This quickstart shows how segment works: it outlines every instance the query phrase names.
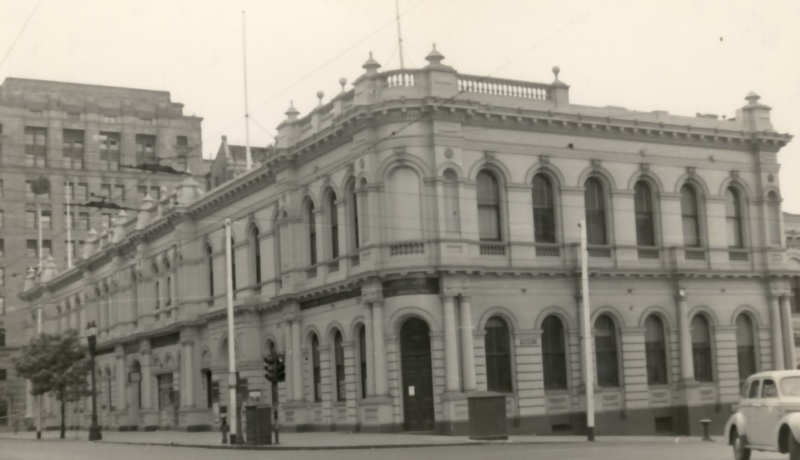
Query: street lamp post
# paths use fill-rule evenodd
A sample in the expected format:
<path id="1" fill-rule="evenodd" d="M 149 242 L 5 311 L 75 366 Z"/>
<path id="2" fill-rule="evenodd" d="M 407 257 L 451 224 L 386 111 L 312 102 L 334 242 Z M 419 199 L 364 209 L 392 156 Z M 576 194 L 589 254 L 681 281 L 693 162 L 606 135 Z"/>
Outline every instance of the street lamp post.
<path id="1" fill-rule="evenodd" d="M 92 408 L 91 421 L 91 425 L 89 431 L 89 441 L 94 441 L 101 440 L 102 438 L 100 427 L 98 424 L 97 415 L 95 369 L 96 340 L 97 338 L 97 327 L 94 321 L 92 321 L 87 324 L 87 334 L 90 357 L 91 387 Z"/>

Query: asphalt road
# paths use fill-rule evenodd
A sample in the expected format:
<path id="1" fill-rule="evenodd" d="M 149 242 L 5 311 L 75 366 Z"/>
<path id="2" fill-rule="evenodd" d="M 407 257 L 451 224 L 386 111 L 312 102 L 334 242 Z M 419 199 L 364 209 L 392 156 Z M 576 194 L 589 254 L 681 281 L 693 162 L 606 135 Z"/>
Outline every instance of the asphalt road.
<path id="1" fill-rule="evenodd" d="M 122 460 L 176 460 L 301 459 L 346 460 L 360 459 L 406 460 L 410 457 L 419 459 L 434 458 L 438 460 L 476 460 L 488 458 L 536 460 L 540 459 L 645 460 L 675 459 L 732 460 L 733 456 L 729 447 L 721 443 L 681 442 L 676 443 L 672 440 L 656 441 L 605 442 L 570 444 L 539 444 L 531 445 L 497 444 L 477 446 L 385 449 L 332 450 L 326 451 L 239 451 L 160 446 L 128 445 L 105 443 L 90 443 L 86 441 L 38 441 L 0 439 L 0 460 L 78 460 L 99 459 Z M 752 460 L 787 459 L 785 455 L 759 453 L 755 451 Z"/>

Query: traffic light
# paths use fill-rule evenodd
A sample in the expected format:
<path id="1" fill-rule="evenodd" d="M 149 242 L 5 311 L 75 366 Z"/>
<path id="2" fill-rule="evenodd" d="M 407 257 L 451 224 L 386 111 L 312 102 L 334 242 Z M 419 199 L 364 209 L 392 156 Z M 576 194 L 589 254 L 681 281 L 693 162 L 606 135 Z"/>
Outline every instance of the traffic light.
<path id="1" fill-rule="evenodd" d="M 264 368 L 266 373 L 265 378 L 270 382 L 276 382 L 276 367 L 274 362 L 275 358 L 274 356 L 264 357 L 265 366 Z"/>
<path id="2" fill-rule="evenodd" d="M 283 355 L 278 355 L 274 357 L 275 359 L 275 375 L 276 379 L 275 382 L 281 382 L 285 381 L 285 366 L 284 359 Z"/>

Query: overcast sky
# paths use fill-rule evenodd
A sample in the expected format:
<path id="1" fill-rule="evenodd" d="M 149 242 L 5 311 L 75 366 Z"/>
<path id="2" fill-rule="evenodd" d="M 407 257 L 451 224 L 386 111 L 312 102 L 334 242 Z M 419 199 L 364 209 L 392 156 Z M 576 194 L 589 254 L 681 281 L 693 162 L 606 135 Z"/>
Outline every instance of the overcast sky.
<path id="1" fill-rule="evenodd" d="M 185 113 L 203 117 L 204 156 L 213 156 L 224 133 L 232 143 L 244 144 L 242 45 L 242 11 L 247 10 L 247 43 L 252 145 L 269 145 L 291 99 L 304 115 L 317 103 L 315 92 L 324 91 L 326 101 L 340 90 L 338 78 L 357 79 L 370 50 L 385 70 L 399 67 L 394 0 L 42 0 L 16 44 L 12 44 L 37 4 L 37 0 L 0 0 L 0 60 L 11 50 L 0 68 L 0 79 L 11 76 L 171 91 L 173 100 L 185 104 Z M 571 101 L 583 105 L 614 105 L 643 111 L 664 110 L 674 114 L 693 116 L 697 112 L 731 116 L 745 103 L 744 96 L 754 89 L 771 108 L 776 130 L 800 135 L 800 0 L 399 0 L 407 67 L 422 67 L 434 41 L 448 64 L 460 72 L 550 83 L 554 64 L 561 67 L 560 79 L 571 85 Z M 784 210 L 800 213 L 800 137 L 780 152 Z"/>

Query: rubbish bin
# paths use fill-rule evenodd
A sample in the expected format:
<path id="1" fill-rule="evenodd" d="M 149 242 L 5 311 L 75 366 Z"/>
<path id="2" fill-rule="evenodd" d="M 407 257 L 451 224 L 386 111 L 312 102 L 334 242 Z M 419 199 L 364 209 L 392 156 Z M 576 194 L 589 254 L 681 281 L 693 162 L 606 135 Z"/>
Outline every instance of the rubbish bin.
<path id="1" fill-rule="evenodd" d="M 468 394 L 469 438 L 475 440 L 504 440 L 508 439 L 506 414 L 506 398 L 505 394 L 490 392 L 477 392 Z"/>
<path id="2" fill-rule="evenodd" d="M 246 423 L 246 443 L 249 445 L 272 445 L 272 413 L 271 406 L 267 405 L 250 405 L 245 407 Z"/>

